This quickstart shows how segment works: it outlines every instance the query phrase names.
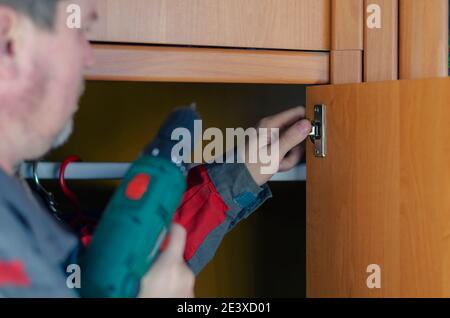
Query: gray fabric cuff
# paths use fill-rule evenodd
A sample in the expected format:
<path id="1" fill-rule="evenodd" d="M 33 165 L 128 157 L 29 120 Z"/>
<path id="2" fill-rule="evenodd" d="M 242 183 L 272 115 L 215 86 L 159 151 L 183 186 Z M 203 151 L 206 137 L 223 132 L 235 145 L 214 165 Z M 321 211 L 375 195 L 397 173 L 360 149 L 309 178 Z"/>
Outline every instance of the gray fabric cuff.
<path id="1" fill-rule="evenodd" d="M 216 163 L 205 165 L 209 176 L 216 189 L 228 207 L 227 216 L 225 220 L 208 235 L 188 264 L 196 275 L 212 260 L 224 237 L 237 223 L 251 214 L 272 195 L 269 186 L 265 185 L 261 187 L 257 185 L 244 164 L 238 163 Z"/>
<path id="2" fill-rule="evenodd" d="M 206 166 L 209 176 L 218 192 L 229 208 L 228 214 L 232 219 L 229 229 L 233 228 L 238 222 L 252 214 L 257 209 L 268 199 L 272 197 L 271 191 L 267 183 L 261 187 L 256 184 L 253 178 L 250 174 L 245 164 L 241 163 L 222 163 L 220 164 L 211 164 Z"/>
<path id="3" fill-rule="evenodd" d="M 212 260 L 218 249 L 225 235 L 228 231 L 231 222 L 229 218 L 228 218 L 210 233 L 204 241 L 200 246 L 194 256 L 188 261 L 188 265 L 194 273 L 196 275 L 198 275 L 208 263 Z"/>

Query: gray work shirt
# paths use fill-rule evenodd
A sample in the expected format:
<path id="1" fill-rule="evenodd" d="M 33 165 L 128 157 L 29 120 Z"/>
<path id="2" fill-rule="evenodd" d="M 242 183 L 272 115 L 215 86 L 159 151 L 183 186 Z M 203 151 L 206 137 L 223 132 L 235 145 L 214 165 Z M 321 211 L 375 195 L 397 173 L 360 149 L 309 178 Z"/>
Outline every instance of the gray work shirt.
<path id="1" fill-rule="evenodd" d="M 0 297 L 78 297 L 77 291 L 66 286 L 66 267 L 69 259 L 77 249 L 78 239 L 60 224 L 42 207 L 24 185 L 17 179 L 7 176 L 0 168 Z M 205 165 L 212 182 L 228 208 L 226 219 L 207 235 L 188 264 L 195 274 L 199 273 L 214 256 L 225 235 L 239 223 L 250 215 L 272 195 L 268 185 L 259 187 L 254 181 L 244 164 L 213 164 Z"/>
<path id="2" fill-rule="evenodd" d="M 0 297 L 78 297 L 77 291 L 66 286 L 66 263 L 70 256 L 77 248 L 78 240 L 73 234 L 56 221 L 38 202 L 18 179 L 7 175 L 0 169 Z"/>

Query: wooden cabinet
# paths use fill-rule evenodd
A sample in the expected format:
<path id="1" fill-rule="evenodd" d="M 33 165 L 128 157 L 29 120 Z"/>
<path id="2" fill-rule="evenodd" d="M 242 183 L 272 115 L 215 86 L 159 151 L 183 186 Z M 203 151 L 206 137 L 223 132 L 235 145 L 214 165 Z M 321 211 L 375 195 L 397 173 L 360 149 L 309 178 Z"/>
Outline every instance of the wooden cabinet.
<path id="1" fill-rule="evenodd" d="M 412 80 L 312 87 L 307 90 L 308 112 L 311 119 L 314 104 L 327 104 L 327 158 L 316 158 L 310 144 L 307 153 L 307 297 L 450 297 L 450 244 L 448 237 L 450 222 L 450 165 L 450 149 L 446 142 L 450 136 L 450 93 L 450 79 Z M 381 8 L 384 26 L 380 30 L 364 28 L 364 81 L 370 82 L 384 80 L 447 77 L 448 71 L 448 0 L 402 0 L 396 1 L 366 0 L 363 5 L 376 4 Z M 337 79 L 333 79 L 333 72 L 358 59 L 354 50 L 345 52 L 331 52 L 331 83 L 355 82 L 359 79 L 345 73 Z"/>
<path id="2" fill-rule="evenodd" d="M 99 21 L 88 38 L 94 42 L 97 64 L 86 74 L 89 79 L 110 80 L 182 82 L 186 81 L 203 82 L 326 84 L 336 84 L 442 76 L 447 75 L 448 30 L 448 0 L 205 0 L 99 0 Z M 366 27 L 366 21 L 371 19 L 370 5 L 379 8 L 380 29 Z"/>
<path id="3" fill-rule="evenodd" d="M 325 158 L 316 158 L 308 141 L 307 216 L 307 294 L 311 297 L 359 297 L 450 296 L 450 193 L 450 149 L 447 144 L 450 139 L 450 79 L 405 80 L 447 76 L 448 58 L 448 0 L 128 0 L 99 0 L 100 22 L 89 38 L 94 42 L 97 64 L 85 74 L 90 80 L 164 82 L 310 84 L 346 84 L 310 87 L 307 92 L 309 119 L 315 104 L 325 104 L 327 108 L 327 139 L 328 153 Z M 381 269 L 381 288 L 370 289 L 366 284 L 368 267 L 373 263 Z M 381 9 L 381 29 L 367 27 L 366 21 L 374 11 L 368 10 L 369 6 Z"/>
<path id="4" fill-rule="evenodd" d="M 291 49 L 300 50 L 330 50 L 330 0 L 324 0 L 174 0 L 99 0 L 100 20 L 90 39 L 97 41 L 175 45 L 184 45 L 251 48 Z"/>
<path id="5" fill-rule="evenodd" d="M 95 44 L 96 65 L 86 74 L 89 79 L 106 80 L 189 82 L 322 84 L 330 82 L 331 16 L 331 0 L 128 0 L 99 0 L 99 20 L 89 37 Z M 360 21 L 363 13 L 360 9 L 356 20 L 349 16 L 341 21 Z M 362 30 L 361 25 L 346 23 L 350 26 L 344 29 L 349 30 L 355 25 Z M 356 0 L 340 0 L 343 3 Z M 345 9 L 347 6 L 338 6 Z M 346 36 L 351 39 L 355 36 Z"/>
<path id="6" fill-rule="evenodd" d="M 450 160 L 450 79 L 438 79 L 395 81 L 375 83 L 315 87 L 307 89 L 308 111 L 311 117 L 314 104 L 323 104 L 327 105 L 327 157 L 315 158 L 312 145 L 308 143 L 307 175 L 307 297 L 450 297 Z M 379 267 L 381 288 L 370 289 L 367 284 L 372 263 Z"/>

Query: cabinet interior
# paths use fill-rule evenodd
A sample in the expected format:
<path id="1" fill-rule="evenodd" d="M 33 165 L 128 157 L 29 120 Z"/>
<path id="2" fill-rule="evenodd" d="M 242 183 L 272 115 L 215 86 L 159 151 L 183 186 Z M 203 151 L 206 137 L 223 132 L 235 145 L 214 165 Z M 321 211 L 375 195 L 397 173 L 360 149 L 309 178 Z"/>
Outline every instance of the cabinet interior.
<path id="1" fill-rule="evenodd" d="M 45 160 L 60 161 L 72 154 L 80 156 L 83 161 L 132 161 L 152 138 L 165 118 L 174 107 L 195 102 L 203 121 L 204 128 L 215 126 L 221 129 L 241 127 L 245 128 L 254 125 L 262 118 L 293 106 L 305 104 L 305 85 L 223 84 L 154 83 L 136 82 L 116 82 L 88 81 L 75 121 L 74 133 L 66 145 L 52 152 Z M 278 181 L 270 183 L 274 196 L 257 212 L 238 226 L 226 237 L 215 258 L 197 278 L 196 296 L 250 297 L 255 296 L 305 296 L 305 181 Z M 96 214 L 103 210 L 118 182 L 107 181 L 68 181 L 69 185 L 80 198 L 86 213 Z M 58 198 L 64 202 L 55 182 L 45 182 L 46 186 L 55 191 Z"/>

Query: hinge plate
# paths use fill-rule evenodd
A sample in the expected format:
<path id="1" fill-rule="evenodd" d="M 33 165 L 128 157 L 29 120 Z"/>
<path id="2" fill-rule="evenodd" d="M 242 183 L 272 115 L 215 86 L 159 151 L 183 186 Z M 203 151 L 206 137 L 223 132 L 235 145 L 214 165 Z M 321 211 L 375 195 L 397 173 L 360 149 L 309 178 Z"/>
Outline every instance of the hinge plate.
<path id="1" fill-rule="evenodd" d="M 327 153 L 326 142 L 326 106 L 322 104 L 314 106 L 314 118 L 312 122 L 312 130 L 310 134 L 310 138 L 314 145 L 314 153 L 315 157 L 321 158 L 326 157 Z"/>

